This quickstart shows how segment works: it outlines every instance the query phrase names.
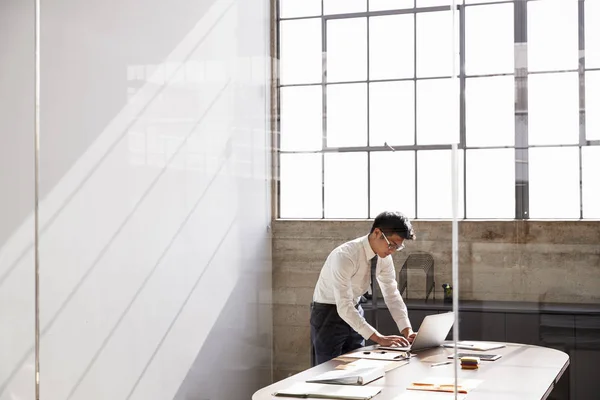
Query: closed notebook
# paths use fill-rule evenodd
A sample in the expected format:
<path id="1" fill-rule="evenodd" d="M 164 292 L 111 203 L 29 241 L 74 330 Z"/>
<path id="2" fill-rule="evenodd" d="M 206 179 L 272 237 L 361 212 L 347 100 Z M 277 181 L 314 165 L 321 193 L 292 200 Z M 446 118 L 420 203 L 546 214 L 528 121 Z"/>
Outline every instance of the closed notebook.
<path id="1" fill-rule="evenodd" d="M 363 368 L 357 368 L 342 370 L 337 370 L 329 371 L 308 380 L 305 382 L 314 383 L 324 383 L 346 385 L 365 385 L 384 376 L 385 372 L 384 367 L 367 367 Z"/>
<path id="2" fill-rule="evenodd" d="M 381 392 L 382 388 L 374 386 L 347 386 L 307 383 L 297 383 L 285 389 L 279 390 L 272 395 L 275 396 L 285 397 L 306 398 L 355 400 L 369 400 Z"/>

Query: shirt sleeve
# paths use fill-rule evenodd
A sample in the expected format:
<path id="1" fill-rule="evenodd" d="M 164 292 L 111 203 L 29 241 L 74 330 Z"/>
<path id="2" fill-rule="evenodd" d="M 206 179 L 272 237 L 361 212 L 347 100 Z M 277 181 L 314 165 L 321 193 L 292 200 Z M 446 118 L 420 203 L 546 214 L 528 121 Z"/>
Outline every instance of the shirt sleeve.
<path id="1" fill-rule="evenodd" d="M 380 271 L 377 277 L 385 302 L 401 333 L 407 327 L 412 328 L 408 315 L 406 306 L 399 292 L 397 282 L 395 278 L 395 271 L 391 255 L 381 260 L 380 265 Z"/>
<path id="2" fill-rule="evenodd" d="M 351 279 L 355 269 L 354 263 L 346 254 L 339 253 L 332 256 L 330 261 L 334 295 L 338 314 L 353 329 L 361 335 L 364 339 L 369 339 L 376 331 L 360 314 L 354 306 L 354 300 Z"/>

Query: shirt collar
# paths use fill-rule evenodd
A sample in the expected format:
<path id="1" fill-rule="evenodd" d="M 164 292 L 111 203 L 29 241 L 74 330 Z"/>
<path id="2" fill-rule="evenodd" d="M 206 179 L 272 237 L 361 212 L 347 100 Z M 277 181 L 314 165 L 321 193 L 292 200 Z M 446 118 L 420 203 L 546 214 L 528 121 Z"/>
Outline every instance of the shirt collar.
<path id="1" fill-rule="evenodd" d="M 376 255 L 374 251 L 373 251 L 369 242 L 369 235 L 367 235 L 362 238 L 362 243 L 365 251 L 367 263 L 368 262 Z"/>

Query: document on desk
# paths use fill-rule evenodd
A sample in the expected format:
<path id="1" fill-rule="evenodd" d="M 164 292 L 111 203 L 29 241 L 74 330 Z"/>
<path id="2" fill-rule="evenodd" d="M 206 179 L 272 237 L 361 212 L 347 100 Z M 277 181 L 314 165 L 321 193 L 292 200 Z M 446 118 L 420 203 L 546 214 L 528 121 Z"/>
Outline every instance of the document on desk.
<path id="1" fill-rule="evenodd" d="M 346 385 L 365 385 L 378 379 L 383 377 L 385 373 L 383 366 L 371 367 L 353 368 L 342 370 L 332 370 L 319 375 L 307 380 L 306 382 L 313 383 L 324 383 Z"/>
<path id="2" fill-rule="evenodd" d="M 374 367 L 382 367 L 386 373 L 393 370 L 397 368 L 408 364 L 408 361 L 400 361 L 378 360 L 366 359 L 362 358 L 360 359 L 353 359 L 355 360 L 346 364 L 341 364 L 335 368 L 341 370 L 357 368 Z"/>
<path id="3" fill-rule="evenodd" d="M 329 399 L 356 400 L 369 400 L 381 392 L 382 387 L 372 386 L 346 386 L 310 383 L 296 383 L 288 388 L 280 390 L 274 393 L 273 396 L 286 397 L 306 398 Z"/>
<path id="4" fill-rule="evenodd" d="M 405 360 L 411 358 L 408 352 L 389 351 L 381 350 L 372 350 L 368 351 L 359 351 L 345 354 L 341 357 L 346 358 L 351 358 L 372 359 L 379 360 L 398 361 Z"/>
<path id="5" fill-rule="evenodd" d="M 481 351 L 486 351 L 506 347 L 505 344 L 500 343 L 488 342 L 482 342 L 462 341 L 457 342 L 457 348 L 461 349 L 465 349 Z M 454 348 L 454 343 L 446 343 L 442 346 L 450 348 Z"/>
<path id="6" fill-rule="evenodd" d="M 428 377 L 411 383 L 407 388 L 409 390 L 438 392 L 445 392 L 454 393 L 455 382 L 453 378 L 439 377 Z M 466 394 L 478 386 L 483 380 L 469 379 L 459 379 L 457 387 L 457 393 Z"/>

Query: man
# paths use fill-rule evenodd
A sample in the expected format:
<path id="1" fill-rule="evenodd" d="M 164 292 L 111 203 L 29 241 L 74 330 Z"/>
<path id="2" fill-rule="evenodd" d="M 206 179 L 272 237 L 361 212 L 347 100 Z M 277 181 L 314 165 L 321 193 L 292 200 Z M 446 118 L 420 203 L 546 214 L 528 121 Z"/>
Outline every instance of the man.
<path id="1" fill-rule="evenodd" d="M 317 365 L 365 345 L 365 338 L 384 346 L 400 345 L 405 346 L 412 342 L 415 336 L 408 318 L 406 307 L 397 287 L 393 262 L 391 255 L 403 249 L 405 240 L 415 240 L 415 235 L 409 219 L 399 212 L 383 212 L 376 217 L 369 234 L 343 244 L 332 251 L 325 262 L 316 285 L 311 306 L 311 339 L 314 349 L 314 360 Z M 383 335 L 365 321 L 363 310 L 359 303 L 361 296 L 368 291 L 371 281 L 371 266 L 376 266 L 376 279 L 379 284 L 387 306 L 402 335 Z"/>

